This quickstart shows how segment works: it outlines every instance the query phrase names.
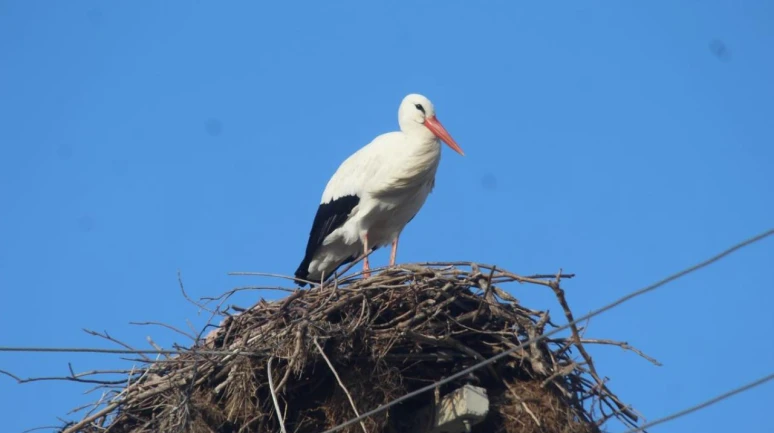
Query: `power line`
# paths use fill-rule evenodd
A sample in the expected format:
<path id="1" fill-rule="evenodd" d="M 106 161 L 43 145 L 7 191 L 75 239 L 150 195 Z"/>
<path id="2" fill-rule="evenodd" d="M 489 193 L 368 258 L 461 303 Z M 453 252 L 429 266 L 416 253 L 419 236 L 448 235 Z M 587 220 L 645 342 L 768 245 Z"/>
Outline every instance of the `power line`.
<path id="1" fill-rule="evenodd" d="M 647 428 L 669 421 L 679 418 L 683 416 L 702 409 L 738 394 L 759 386 L 773 379 L 774 379 L 774 373 L 769 375 L 717 396 L 711 399 L 683 410 L 645 424 L 639 427 L 628 430 L 623 433 L 635 433 L 643 431 Z"/>
<path id="2" fill-rule="evenodd" d="M 443 385 L 505 357 L 527 345 L 537 342 L 568 328 L 573 325 L 598 315 L 643 294 L 647 293 L 691 273 L 701 269 L 720 260 L 736 251 L 759 241 L 774 234 L 774 228 L 741 242 L 706 260 L 669 276 L 659 281 L 629 294 L 615 301 L 576 319 L 561 327 L 555 329 L 540 336 L 526 340 L 511 348 L 492 357 L 471 366 L 441 380 L 406 394 L 323 432 L 324 433 L 333 433 L 371 416 L 379 413 L 397 404 Z"/>
<path id="3" fill-rule="evenodd" d="M 545 339 L 576 324 L 605 312 L 643 294 L 647 293 L 682 277 L 712 264 L 741 249 L 774 234 L 774 228 L 739 243 L 708 259 L 631 293 L 615 301 L 535 338 L 529 339 L 497 355 L 473 365 L 435 383 L 409 393 L 328 430 L 322 433 L 333 433 L 347 426 L 379 413 L 397 404 L 438 387 L 494 362 L 528 345 Z M 123 349 L 30 347 L 8 347 L 0 346 L 0 352 L 42 352 L 87 353 L 136 354 L 177 354 L 192 353 L 204 355 L 241 355 L 254 356 L 263 354 L 258 352 L 212 350 L 192 350 L 188 351 L 174 350 L 145 350 Z M 682 416 L 759 385 L 774 378 L 773 374 L 760 380 L 715 398 L 709 401 L 662 419 L 657 420 L 625 433 L 634 433 L 650 426 Z"/>

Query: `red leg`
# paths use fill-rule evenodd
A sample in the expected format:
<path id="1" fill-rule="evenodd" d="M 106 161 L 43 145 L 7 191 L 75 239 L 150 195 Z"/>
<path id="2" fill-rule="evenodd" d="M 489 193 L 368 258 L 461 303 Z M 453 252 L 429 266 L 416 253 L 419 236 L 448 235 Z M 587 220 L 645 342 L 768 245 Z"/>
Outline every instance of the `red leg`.
<path id="1" fill-rule="evenodd" d="M 369 278 L 370 274 L 369 270 L 370 270 L 369 258 L 367 255 L 370 251 L 368 243 L 368 238 L 367 234 L 365 234 L 363 240 L 364 249 L 364 253 L 365 257 L 363 263 L 363 274 L 365 278 Z"/>
<path id="2" fill-rule="evenodd" d="M 398 237 L 397 235 L 392 244 L 392 248 L 390 257 L 390 261 L 389 265 L 394 267 L 396 260 L 397 251 L 399 236 Z"/>

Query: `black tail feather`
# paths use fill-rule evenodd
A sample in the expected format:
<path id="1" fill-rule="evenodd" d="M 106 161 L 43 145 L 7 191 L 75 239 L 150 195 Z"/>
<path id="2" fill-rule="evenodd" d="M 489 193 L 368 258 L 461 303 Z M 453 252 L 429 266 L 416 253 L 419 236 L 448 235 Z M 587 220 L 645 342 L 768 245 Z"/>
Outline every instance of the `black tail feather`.
<path id="1" fill-rule="evenodd" d="M 349 217 L 353 209 L 359 204 L 360 198 L 356 195 L 346 195 L 320 204 L 314 219 L 307 244 L 304 258 L 295 273 L 295 278 L 308 279 L 308 268 L 318 248 L 323 245 L 325 238 L 345 223 Z M 355 258 L 351 258 L 339 264 L 340 265 L 351 262 Z M 300 281 L 295 281 L 303 288 L 306 284 Z"/>

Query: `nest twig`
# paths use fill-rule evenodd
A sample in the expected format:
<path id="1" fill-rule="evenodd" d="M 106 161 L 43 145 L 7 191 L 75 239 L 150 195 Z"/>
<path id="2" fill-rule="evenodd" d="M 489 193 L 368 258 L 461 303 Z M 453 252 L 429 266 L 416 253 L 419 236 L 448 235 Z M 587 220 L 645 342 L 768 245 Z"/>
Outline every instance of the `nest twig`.
<path id="1" fill-rule="evenodd" d="M 459 262 L 402 266 L 386 269 L 366 279 L 350 276 L 307 290 L 294 290 L 287 298 L 274 302 L 261 301 L 234 314 L 219 309 L 241 287 L 214 299 L 221 302 L 214 310 L 196 302 L 198 306 L 224 318 L 218 326 L 186 352 L 170 358 L 147 362 L 141 370 L 133 371 L 125 386 L 116 389 L 89 415 L 61 429 L 62 433 L 196 432 L 239 433 L 277 431 L 319 433 L 414 390 L 418 389 L 508 349 L 517 348 L 513 353 L 465 377 L 438 387 L 435 394 L 421 395 L 341 430 L 347 432 L 408 432 L 413 410 L 468 382 L 487 389 L 492 407 L 487 420 L 473 428 L 473 432 L 600 432 L 602 424 L 613 418 L 634 427 L 640 417 L 617 397 L 598 374 L 584 345 L 598 343 L 634 349 L 626 343 L 581 338 L 579 329 L 573 326 L 566 337 L 546 339 L 517 347 L 555 327 L 547 312 L 526 308 L 500 286 L 510 282 L 529 283 L 553 290 L 569 321 L 573 317 L 559 283 L 570 275 L 537 275 L 525 278 L 492 266 Z M 573 347 L 582 355 L 577 360 L 571 355 Z M 72 380 L 84 380 L 72 373 Z"/>

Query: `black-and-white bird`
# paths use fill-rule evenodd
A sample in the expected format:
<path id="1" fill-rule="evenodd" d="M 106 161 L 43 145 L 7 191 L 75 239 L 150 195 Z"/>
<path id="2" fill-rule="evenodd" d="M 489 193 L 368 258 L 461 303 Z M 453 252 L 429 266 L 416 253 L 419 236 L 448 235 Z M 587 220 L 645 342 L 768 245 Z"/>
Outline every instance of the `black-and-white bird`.
<path id="1" fill-rule="evenodd" d="M 346 159 L 328 182 L 313 222 L 304 257 L 295 274 L 296 278 L 311 281 L 321 281 L 331 276 L 339 267 L 356 259 L 361 255 L 391 243 L 390 267 L 395 264 L 399 236 L 406 225 L 417 214 L 434 186 L 436 173 L 441 157 L 441 140 L 462 156 L 464 153 L 436 117 L 433 104 L 424 96 L 411 93 L 402 100 L 398 112 L 400 131 L 382 134 Z M 367 257 L 363 261 L 364 276 L 369 277 L 369 262 Z M 297 281 L 302 288 L 305 283 Z"/>

